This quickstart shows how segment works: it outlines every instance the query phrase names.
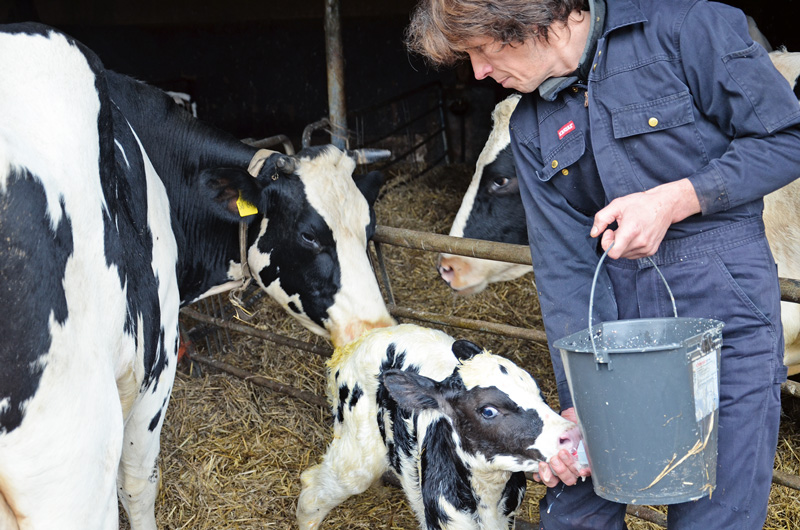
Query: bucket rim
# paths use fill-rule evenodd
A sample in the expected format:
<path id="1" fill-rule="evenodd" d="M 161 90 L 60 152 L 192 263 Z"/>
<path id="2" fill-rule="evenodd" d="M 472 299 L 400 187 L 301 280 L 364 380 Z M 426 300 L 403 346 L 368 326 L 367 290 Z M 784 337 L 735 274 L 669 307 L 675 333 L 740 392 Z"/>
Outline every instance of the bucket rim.
<path id="1" fill-rule="evenodd" d="M 687 340 L 704 335 L 710 332 L 717 333 L 726 325 L 722 320 L 699 317 L 658 317 L 652 318 L 629 319 L 601 322 L 577 332 L 553 341 L 553 347 L 567 353 L 593 353 L 597 350 L 607 353 L 629 353 L 634 352 L 641 353 L 672 350 L 682 347 Z M 591 339 L 596 336 L 598 331 L 613 332 L 615 328 L 623 328 L 633 323 L 637 326 L 675 324 L 695 327 L 692 334 L 680 339 L 653 345 L 638 345 L 634 347 L 624 346 L 610 347 L 597 344 L 593 345 Z"/>

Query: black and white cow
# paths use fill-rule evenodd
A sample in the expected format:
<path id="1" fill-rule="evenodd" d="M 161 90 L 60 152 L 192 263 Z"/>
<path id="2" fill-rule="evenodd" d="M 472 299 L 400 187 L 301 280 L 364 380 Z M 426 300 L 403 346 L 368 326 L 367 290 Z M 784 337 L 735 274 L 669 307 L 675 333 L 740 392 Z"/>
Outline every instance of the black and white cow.
<path id="1" fill-rule="evenodd" d="M 486 143 L 479 156 L 473 176 L 450 231 L 451 236 L 477 239 L 516 244 L 527 244 L 528 238 L 523 207 L 520 196 L 517 177 L 510 145 L 509 120 L 521 96 L 515 94 L 498 103 L 492 113 L 493 127 Z M 480 292 L 490 283 L 516 279 L 533 269 L 529 266 L 449 254 L 440 254 L 437 264 L 440 275 L 452 288 L 462 294 L 470 294 Z"/>
<path id="2" fill-rule="evenodd" d="M 241 285 L 248 269 L 258 283 L 309 328 L 344 344 L 371 327 L 392 325 L 367 259 L 366 242 L 375 224 L 369 201 L 376 197 L 380 179 L 373 174 L 353 181 L 354 159 L 333 147 L 315 148 L 294 157 L 263 153 L 194 119 L 161 91 L 105 69 L 96 55 L 68 36 L 39 24 L 0 25 L 0 372 L 0 529 L 97 529 L 118 528 L 118 495 L 135 530 L 155 530 L 154 506 L 158 481 L 159 437 L 175 374 L 179 307 L 223 289 Z M 246 224 L 242 249 L 239 243 L 239 225 Z M 248 268 L 239 257 L 246 253 Z"/>
<path id="3" fill-rule="evenodd" d="M 352 495 L 362 493 L 389 468 L 398 476 L 422 529 L 509 529 L 526 490 L 525 472 L 537 471 L 540 461 L 546 461 L 563 448 L 575 453 L 581 438 L 578 427 L 548 408 L 534 379 L 511 361 L 482 349 L 469 341 L 455 340 L 441 331 L 407 324 L 370 331 L 346 347 L 336 349 L 328 368 L 328 395 L 334 417 L 333 439 L 321 463 L 309 468 L 301 474 L 302 489 L 296 510 L 300 529 L 316 529 L 331 510 Z"/>
<path id="4" fill-rule="evenodd" d="M 494 112 L 494 127 L 479 158 L 475 173 L 451 228 L 450 235 L 524 245 L 528 244 L 528 233 L 525 229 L 525 218 L 514 165 L 503 160 L 511 156 L 508 129 L 508 118 L 516 105 L 519 96 L 511 96 L 498 104 Z M 800 279 L 800 181 L 796 181 L 766 196 L 763 215 L 768 239 L 781 277 Z M 490 283 L 515 279 L 533 270 L 530 266 L 483 260 L 470 257 L 440 254 L 438 269 L 441 276 L 454 290 L 464 294 L 479 292 Z M 782 302 L 782 319 L 786 347 L 784 361 L 792 373 L 800 373 L 800 303 Z M 769 53 L 772 62 L 793 88 L 800 100 L 800 53 L 779 49 Z M 513 230 L 508 227 L 523 227 L 519 230 Z"/>

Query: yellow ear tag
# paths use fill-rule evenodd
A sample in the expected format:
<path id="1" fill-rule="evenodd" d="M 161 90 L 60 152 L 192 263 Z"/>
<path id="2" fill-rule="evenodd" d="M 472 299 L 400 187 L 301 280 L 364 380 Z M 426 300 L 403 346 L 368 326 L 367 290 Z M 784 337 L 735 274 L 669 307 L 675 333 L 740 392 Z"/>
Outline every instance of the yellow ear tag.
<path id="1" fill-rule="evenodd" d="M 258 213 L 257 207 L 249 202 L 242 198 L 241 192 L 240 190 L 239 196 L 236 202 L 240 217 L 244 217 Z"/>

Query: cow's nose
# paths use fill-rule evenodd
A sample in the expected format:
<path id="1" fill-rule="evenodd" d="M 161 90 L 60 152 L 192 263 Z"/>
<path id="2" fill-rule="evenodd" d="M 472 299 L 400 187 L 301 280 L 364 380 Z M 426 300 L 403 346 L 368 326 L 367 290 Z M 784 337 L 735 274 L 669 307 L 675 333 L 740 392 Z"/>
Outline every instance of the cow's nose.
<path id="1" fill-rule="evenodd" d="M 568 430 L 561 434 L 558 441 L 558 450 L 565 449 L 571 453 L 575 453 L 582 438 L 581 432 L 577 426 L 575 426 L 568 429 Z"/>
<path id="2" fill-rule="evenodd" d="M 450 285 L 453 279 L 455 274 L 454 270 L 450 267 L 442 265 L 441 264 L 438 268 L 439 273 L 443 280 Z"/>
<path id="3" fill-rule="evenodd" d="M 440 255 L 438 259 L 437 268 L 439 273 L 442 278 L 447 284 L 452 286 L 452 283 L 455 278 L 456 272 L 455 268 L 452 265 L 452 259 L 447 257 L 443 257 Z"/>

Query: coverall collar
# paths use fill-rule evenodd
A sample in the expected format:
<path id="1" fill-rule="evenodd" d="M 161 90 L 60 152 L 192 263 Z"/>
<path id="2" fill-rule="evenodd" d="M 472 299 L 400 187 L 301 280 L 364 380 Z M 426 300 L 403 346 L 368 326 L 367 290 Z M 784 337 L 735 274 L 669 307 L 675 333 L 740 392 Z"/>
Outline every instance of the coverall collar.
<path id="1" fill-rule="evenodd" d="M 586 45 L 577 69 L 570 76 L 550 78 L 544 81 L 538 88 L 540 97 L 547 101 L 554 101 L 560 91 L 578 82 L 586 83 L 591 66 L 598 39 L 607 35 L 610 31 L 627 25 L 644 22 L 647 20 L 642 11 L 629 0 L 615 0 L 614 9 L 607 17 L 606 0 L 589 0 L 591 23 Z"/>

